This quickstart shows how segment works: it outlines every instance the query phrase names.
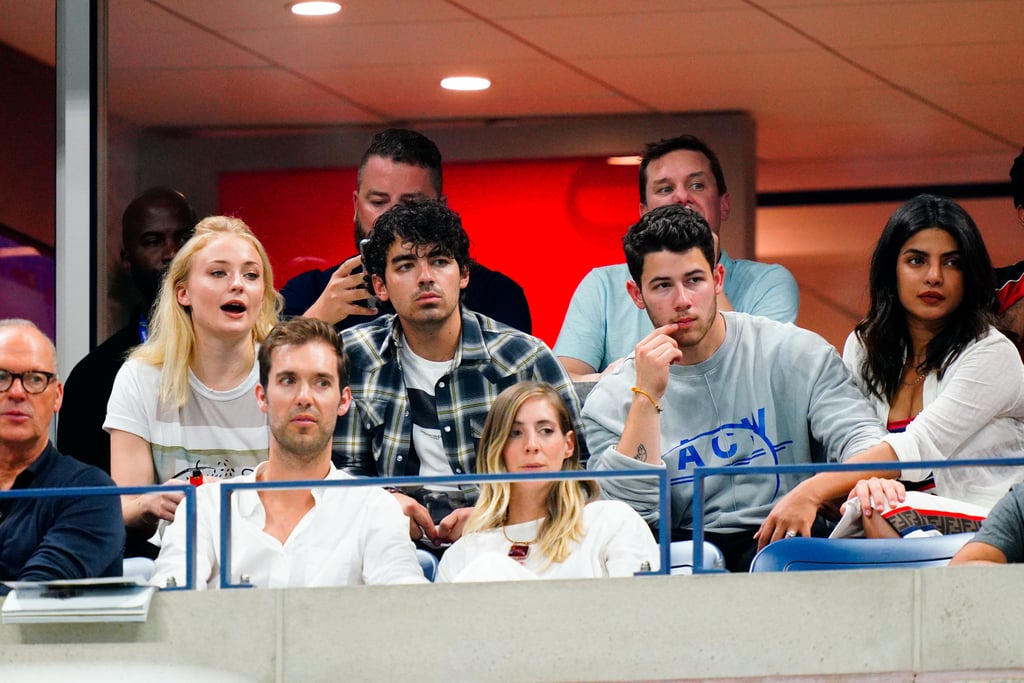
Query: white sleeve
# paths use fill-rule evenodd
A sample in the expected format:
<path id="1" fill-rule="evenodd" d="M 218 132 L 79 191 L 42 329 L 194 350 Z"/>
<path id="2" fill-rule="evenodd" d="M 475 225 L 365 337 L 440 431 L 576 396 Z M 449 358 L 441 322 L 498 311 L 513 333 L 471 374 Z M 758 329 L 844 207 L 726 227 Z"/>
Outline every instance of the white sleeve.
<path id="1" fill-rule="evenodd" d="M 107 414 L 102 428 L 108 432 L 114 429 L 134 434 L 148 442 L 152 442 L 151 425 L 158 397 L 159 387 L 159 370 L 135 360 L 129 360 L 121 366 L 116 376 L 107 406 Z M 156 379 L 156 386 L 151 385 L 154 374 Z"/>
<path id="2" fill-rule="evenodd" d="M 435 579 L 435 583 L 448 583 L 453 581 L 466 566 L 466 552 L 467 546 L 466 537 L 464 536 L 451 545 L 444 553 L 441 558 L 437 574 Z"/>
<path id="3" fill-rule="evenodd" d="M 219 524 L 219 515 L 216 508 L 219 504 L 218 487 L 212 482 L 197 489 L 197 529 L 195 550 L 196 564 L 195 589 L 202 590 L 207 589 L 219 570 L 218 558 L 218 535 L 212 527 L 214 520 Z M 183 499 L 176 511 L 174 521 L 165 528 L 151 584 L 162 588 L 167 585 L 167 579 L 173 577 L 176 586 L 186 587 L 187 531 L 187 499 Z"/>
<path id="4" fill-rule="evenodd" d="M 998 332 L 992 331 L 989 335 L 966 350 L 947 371 L 942 390 L 908 426 L 905 432 L 886 435 L 884 440 L 892 446 L 901 461 L 937 460 L 953 456 L 967 440 L 996 417 L 1021 404 L 1024 387 L 1024 373 L 1018 352 L 1011 342 Z M 921 474 L 919 470 L 905 472 L 910 477 Z"/>
<path id="5" fill-rule="evenodd" d="M 397 584 L 428 583 L 416 557 L 415 547 L 409 536 L 409 521 L 392 495 L 380 489 L 370 488 L 367 502 L 362 535 L 363 557 L 362 580 L 367 584 Z"/>
<path id="6" fill-rule="evenodd" d="M 633 509 L 624 504 L 608 501 L 608 505 L 614 505 L 603 517 L 609 526 L 607 540 L 604 545 L 604 564 L 609 576 L 631 576 L 640 571 L 644 562 L 648 563 L 652 571 L 657 571 L 660 564 L 659 548 L 649 527 Z"/>

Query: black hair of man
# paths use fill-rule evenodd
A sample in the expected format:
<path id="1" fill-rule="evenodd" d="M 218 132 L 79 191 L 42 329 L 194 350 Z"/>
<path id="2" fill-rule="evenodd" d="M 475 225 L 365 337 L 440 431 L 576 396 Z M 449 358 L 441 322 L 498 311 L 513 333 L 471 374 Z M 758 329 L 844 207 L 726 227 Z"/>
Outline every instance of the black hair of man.
<path id="1" fill-rule="evenodd" d="M 644 214 L 639 221 L 630 227 L 623 239 L 623 246 L 628 268 L 635 283 L 642 288 L 644 260 L 647 254 L 668 251 L 681 254 L 698 247 L 709 264 L 709 268 L 713 268 L 715 263 L 714 238 L 707 221 L 698 213 L 690 208 L 674 204 L 670 204 L 656 208 Z"/>
<path id="2" fill-rule="evenodd" d="M 396 163 L 400 163 L 428 169 L 432 185 L 438 197 L 442 195 L 443 178 L 442 173 L 442 156 L 436 144 L 424 135 L 413 130 L 397 128 L 389 128 L 374 135 L 360 162 L 357 181 L 361 188 L 363 170 L 370 157 L 381 157 Z"/>
<path id="3" fill-rule="evenodd" d="M 685 134 L 676 137 L 664 139 L 646 145 L 641 161 L 639 172 L 639 191 L 641 203 L 646 205 L 647 169 L 650 163 L 672 152 L 683 150 L 701 153 L 708 159 L 719 195 L 724 195 L 727 191 L 727 186 L 719 159 L 709 146 L 696 136 Z"/>

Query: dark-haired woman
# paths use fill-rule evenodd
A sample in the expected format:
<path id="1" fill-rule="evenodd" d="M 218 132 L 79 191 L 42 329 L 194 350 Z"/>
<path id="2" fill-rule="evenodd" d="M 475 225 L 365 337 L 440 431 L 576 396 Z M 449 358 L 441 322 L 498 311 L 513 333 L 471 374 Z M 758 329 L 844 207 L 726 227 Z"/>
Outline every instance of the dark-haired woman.
<path id="1" fill-rule="evenodd" d="M 921 194 L 901 206 L 890 218 L 875 249 L 870 268 L 870 311 L 847 340 L 843 356 L 861 390 L 874 404 L 891 433 L 884 439 L 900 461 L 909 462 L 949 459 L 973 459 L 1024 456 L 1024 369 L 1014 344 L 993 326 L 993 273 L 990 258 L 973 219 L 951 199 Z M 1023 469 L 1007 467 L 936 468 L 934 493 L 988 509 L 1005 494 L 1011 484 L 1024 477 Z M 858 492 L 871 491 L 878 510 L 881 490 L 902 498 L 902 489 L 898 483 L 873 479 L 858 483 Z M 905 470 L 902 477 L 913 482 L 927 476 L 928 470 Z"/>

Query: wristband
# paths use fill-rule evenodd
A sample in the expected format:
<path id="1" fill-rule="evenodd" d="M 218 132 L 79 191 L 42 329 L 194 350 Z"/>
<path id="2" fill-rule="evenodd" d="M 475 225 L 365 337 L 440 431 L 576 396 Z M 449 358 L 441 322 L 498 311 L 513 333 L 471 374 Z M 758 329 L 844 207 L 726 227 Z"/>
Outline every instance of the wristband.
<path id="1" fill-rule="evenodd" d="M 643 396 L 647 398 L 655 409 L 659 414 L 663 412 L 662 406 L 647 392 L 639 387 L 634 386 L 630 389 L 634 394 L 638 394 Z"/>

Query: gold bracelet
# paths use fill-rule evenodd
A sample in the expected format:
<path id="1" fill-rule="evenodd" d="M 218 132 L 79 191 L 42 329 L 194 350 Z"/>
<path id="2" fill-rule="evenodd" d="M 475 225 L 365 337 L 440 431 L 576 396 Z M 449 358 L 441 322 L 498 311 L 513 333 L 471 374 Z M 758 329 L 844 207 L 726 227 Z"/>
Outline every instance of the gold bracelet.
<path id="1" fill-rule="evenodd" d="M 662 406 L 647 392 L 639 388 L 640 387 L 633 386 L 631 390 L 634 394 L 638 394 L 643 396 L 648 399 L 659 414 L 663 412 Z"/>

